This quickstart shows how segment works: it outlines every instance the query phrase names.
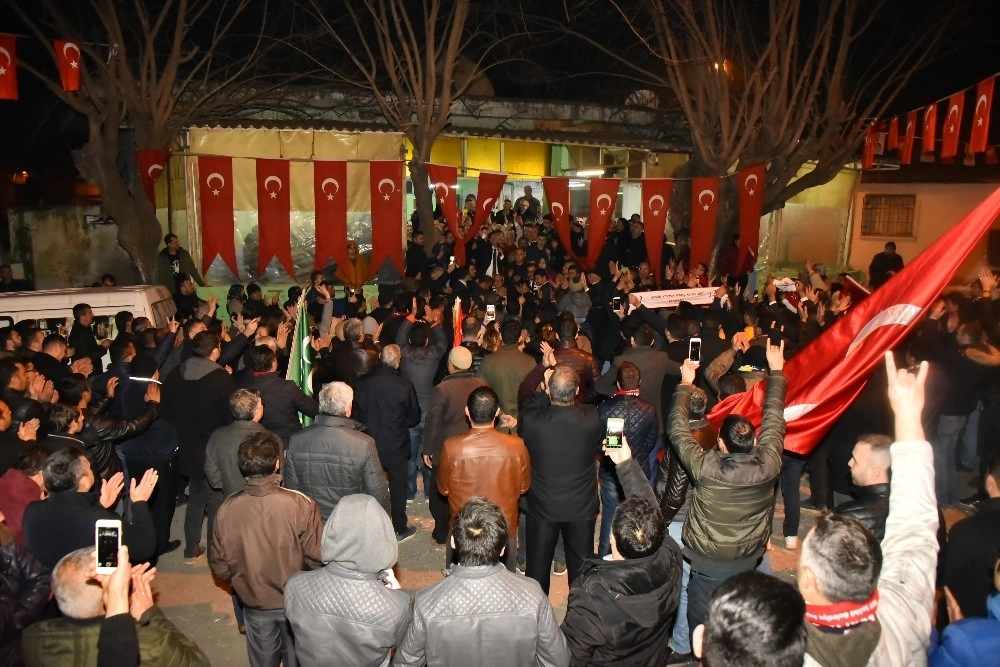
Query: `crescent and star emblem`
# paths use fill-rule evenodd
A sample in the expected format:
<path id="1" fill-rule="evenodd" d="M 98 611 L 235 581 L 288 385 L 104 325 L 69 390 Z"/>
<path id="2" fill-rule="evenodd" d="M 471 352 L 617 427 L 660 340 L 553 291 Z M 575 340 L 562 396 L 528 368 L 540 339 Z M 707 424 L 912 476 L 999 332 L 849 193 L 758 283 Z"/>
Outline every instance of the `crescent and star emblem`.
<path id="1" fill-rule="evenodd" d="M 378 191 L 383 194 L 383 198 L 385 201 L 389 201 L 390 195 L 396 191 L 396 186 L 392 179 L 387 178 L 383 178 L 378 182 L 377 187 Z M 388 192 L 382 190 L 384 184 L 388 184 L 390 188 Z"/>
<path id="2" fill-rule="evenodd" d="M 443 203 L 444 199 L 448 194 L 448 187 L 445 183 L 441 182 L 437 182 L 433 184 L 433 188 L 436 195 L 439 203 Z"/>
<path id="3" fill-rule="evenodd" d="M 157 175 L 154 175 L 154 172 L 159 173 L 163 171 L 164 167 L 162 164 L 152 164 L 147 170 L 147 174 L 150 179 L 156 179 Z"/>
<path id="4" fill-rule="evenodd" d="M 711 189 L 706 189 L 699 192 L 698 197 L 699 202 L 702 206 L 704 211 L 709 211 L 710 207 L 714 203 L 716 195 Z M 704 197 L 707 194 L 709 197 L 708 203 L 705 204 Z"/>
<path id="5" fill-rule="evenodd" d="M 863 327 L 849 347 L 845 356 L 849 356 L 871 335 L 880 327 L 894 325 L 908 325 L 921 315 L 922 309 L 916 305 L 908 304 L 895 304 L 883 310 L 876 315 Z"/>
<path id="6" fill-rule="evenodd" d="M 6 62 L 4 65 L 0 65 L 0 76 L 6 75 L 7 67 L 11 65 L 12 61 L 12 57 L 9 51 L 5 47 L 0 47 L 0 54 L 6 57 Z"/>
<path id="7" fill-rule="evenodd" d="M 328 201 L 333 201 L 337 193 L 339 193 L 340 184 L 337 180 L 331 177 L 332 178 L 326 178 L 321 184 L 321 191 L 326 193 L 326 197 Z M 334 187 L 334 192 L 329 192 L 325 189 L 328 184 L 332 184 Z"/>
<path id="8" fill-rule="evenodd" d="M 492 202 L 495 200 L 492 198 L 487 198 L 482 201 L 482 209 L 487 212 L 492 211 Z"/>
<path id="9" fill-rule="evenodd" d="M 658 216 L 662 210 L 664 206 L 665 201 L 663 196 L 658 194 L 650 197 L 647 202 L 647 206 L 650 210 L 653 216 Z M 653 204 L 654 200 L 659 202 L 659 207 L 653 209 Z"/>
<path id="10" fill-rule="evenodd" d="M 272 175 L 267 177 L 264 181 L 263 186 L 265 190 L 269 193 L 271 199 L 277 199 L 277 193 L 283 188 L 283 184 L 280 178 Z M 272 191 L 268 187 L 271 182 L 276 182 L 278 186 L 277 189 Z"/>
<path id="11" fill-rule="evenodd" d="M 206 179 L 206 184 L 210 189 L 211 187 L 213 196 L 218 196 L 220 192 L 225 186 L 226 183 L 224 177 L 220 174 L 216 172 L 212 172 Z M 212 183 L 213 179 L 218 179 L 219 183 L 217 188 L 212 187 Z"/>
<path id="12" fill-rule="evenodd" d="M 954 134 L 956 129 L 955 125 L 955 121 L 957 121 L 958 115 L 958 109 L 957 105 L 952 105 L 949 110 L 947 118 L 950 124 L 949 127 L 949 134 Z M 953 113 L 955 117 L 955 120 L 952 120 Z"/>
<path id="13" fill-rule="evenodd" d="M 749 196 L 755 196 L 755 187 L 758 181 L 758 178 L 756 174 L 749 174 L 745 179 L 744 186 Z M 754 186 L 749 185 L 752 179 Z"/>
<path id="14" fill-rule="evenodd" d="M 62 50 L 63 55 L 68 62 L 71 68 L 76 69 L 79 67 L 80 51 L 78 45 L 72 42 L 66 42 L 63 47 Z M 72 59 L 68 52 L 68 51 L 72 50 L 76 51 L 76 60 Z"/>
<path id="15" fill-rule="evenodd" d="M 565 208 L 561 203 L 557 202 L 553 202 L 550 207 L 554 215 L 557 208 L 559 209 L 558 217 L 562 217 L 565 213 Z"/>
<path id="16" fill-rule="evenodd" d="M 606 215 L 611 204 L 611 197 L 607 194 L 601 194 L 596 201 L 602 216 Z M 602 200 L 606 200 L 608 204 L 604 207 L 601 207 Z"/>
<path id="17" fill-rule="evenodd" d="M 988 100 L 986 95 L 982 95 L 978 98 L 975 109 L 975 114 L 978 126 L 982 126 L 984 122 L 984 117 L 979 110 L 981 105 L 984 113 L 985 112 Z"/>

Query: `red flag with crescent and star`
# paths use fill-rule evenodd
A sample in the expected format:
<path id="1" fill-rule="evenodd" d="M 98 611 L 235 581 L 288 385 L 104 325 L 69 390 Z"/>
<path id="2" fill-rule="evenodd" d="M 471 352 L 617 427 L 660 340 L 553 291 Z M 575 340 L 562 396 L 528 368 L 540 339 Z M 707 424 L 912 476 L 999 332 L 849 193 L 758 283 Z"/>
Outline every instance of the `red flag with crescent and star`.
<path id="1" fill-rule="evenodd" d="M 690 241 L 690 262 L 692 267 L 701 263 L 710 264 L 715 235 L 718 207 L 719 177 L 699 177 L 692 180 L 691 222 Z"/>
<path id="2" fill-rule="evenodd" d="M 888 150 L 897 150 L 900 146 L 899 123 L 899 117 L 897 116 L 890 119 L 888 130 L 886 148 Z"/>
<path id="3" fill-rule="evenodd" d="M 864 135 L 862 159 L 862 169 L 870 169 L 874 166 L 875 160 L 875 151 L 876 145 L 875 138 L 876 124 L 872 123 L 867 129 Z"/>
<path id="4" fill-rule="evenodd" d="M 313 161 L 315 221 L 315 243 L 314 270 L 321 270 L 331 258 L 340 266 L 344 266 L 349 261 L 346 250 L 348 201 L 347 200 L 347 161 Z"/>
<path id="5" fill-rule="evenodd" d="M 137 155 L 140 176 L 144 192 L 151 203 L 155 206 L 155 183 L 164 172 L 170 154 L 170 150 L 138 150 Z"/>
<path id="6" fill-rule="evenodd" d="M 1000 188 L 887 282 L 860 303 L 851 307 L 846 315 L 787 361 L 782 372 L 788 383 L 784 413 L 787 425 L 784 444 L 786 451 L 807 455 L 815 448 L 847 407 L 855 400 L 886 351 L 898 346 L 916 325 L 1000 214 Z M 766 382 L 760 382 L 747 392 L 729 397 L 714 408 L 709 418 L 717 427 L 726 415 L 733 413 L 745 415 L 756 427 L 760 426 Z"/>
<path id="7" fill-rule="evenodd" d="M 543 177 L 543 189 L 550 208 L 550 211 L 558 237 L 566 252 L 573 256 L 570 234 L 569 215 L 570 200 L 569 183 L 569 178 L 563 177 Z"/>
<path id="8" fill-rule="evenodd" d="M 216 257 L 221 256 L 222 260 L 235 276 L 239 276 L 237 265 L 234 234 L 234 208 L 232 162 L 230 157 L 203 157 L 198 157 L 199 187 L 199 197 L 201 208 L 202 268 L 202 275 L 206 274 Z"/>
<path id="9" fill-rule="evenodd" d="M 507 179 L 507 174 L 490 172 L 479 172 L 476 206 L 476 213 L 473 225 L 468 232 L 467 238 L 473 238 L 483 224 L 491 224 L 492 218 L 492 212 L 501 195 L 503 186 Z"/>
<path id="10" fill-rule="evenodd" d="M 67 92 L 77 92 L 80 88 L 80 69 L 82 57 L 78 42 L 64 40 L 54 40 L 54 50 L 63 89 Z"/>
<path id="11" fill-rule="evenodd" d="M 900 148 L 900 158 L 901 164 L 906 165 L 911 164 L 913 150 L 916 139 L 916 132 L 918 113 L 916 110 L 907 113 L 906 118 L 906 125 Z"/>
<path id="12" fill-rule="evenodd" d="M 18 100 L 16 36 L 8 34 L 0 34 L 0 100 Z"/>
<path id="13" fill-rule="evenodd" d="M 647 254 L 657 285 L 662 285 L 663 262 L 662 257 L 664 235 L 673 188 L 673 179 L 665 178 L 644 178 L 641 182 L 641 191 L 643 204 L 642 217 L 644 224 L 644 232 Z"/>
<path id="14" fill-rule="evenodd" d="M 402 276 L 404 270 L 402 249 L 404 244 L 403 225 L 403 162 L 398 160 L 369 162 L 372 227 L 372 248 L 369 266 L 370 275 L 376 274 L 386 259 L 390 260 Z"/>
<path id="15" fill-rule="evenodd" d="M 584 267 L 588 271 L 593 270 L 602 251 L 609 229 L 610 219 L 614 214 L 617 201 L 620 178 L 592 178 L 590 182 L 590 205 L 588 223 L 587 250 Z"/>
<path id="16" fill-rule="evenodd" d="M 959 141 L 959 136 L 963 114 L 965 91 L 953 94 L 948 101 L 948 111 L 944 123 L 941 156 L 943 158 L 955 157 L 958 153 Z"/>
<path id="17" fill-rule="evenodd" d="M 454 253 L 457 265 L 465 265 L 465 238 L 471 238 L 474 234 L 466 235 L 459 229 L 460 215 L 457 201 L 458 171 L 456 167 L 436 164 L 427 164 L 428 175 L 432 185 L 432 192 L 436 203 L 443 213 L 445 222 L 455 238 Z"/>
<path id="18" fill-rule="evenodd" d="M 256 174 L 258 217 L 258 235 L 259 239 L 257 269 L 258 276 L 263 275 L 272 259 L 276 257 L 293 282 L 297 282 L 292 260 L 290 230 L 290 168 L 288 160 L 274 159 L 256 159 Z"/>
<path id="19" fill-rule="evenodd" d="M 748 264 L 751 268 L 756 262 L 759 248 L 760 220 L 763 209 L 766 178 L 766 164 L 762 163 L 742 170 L 737 177 L 737 183 L 739 195 L 739 257 L 744 260 L 744 267 Z"/>
<path id="20" fill-rule="evenodd" d="M 922 136 L 921 137 L 921 149 L 923 153 L 931 153 L 935 152 L 937 116 L 937 103 L 935 102 L 924 108 Z"/>
<path id="21" fill-rule="evenodd" d="M 975 153 L 985 152 L 987 148 L 990 117 L 995 80 L 994 76 L 979 82 L 976 89 L 976 101 L 973 118 L 970 142 L 970 150 Z"/>

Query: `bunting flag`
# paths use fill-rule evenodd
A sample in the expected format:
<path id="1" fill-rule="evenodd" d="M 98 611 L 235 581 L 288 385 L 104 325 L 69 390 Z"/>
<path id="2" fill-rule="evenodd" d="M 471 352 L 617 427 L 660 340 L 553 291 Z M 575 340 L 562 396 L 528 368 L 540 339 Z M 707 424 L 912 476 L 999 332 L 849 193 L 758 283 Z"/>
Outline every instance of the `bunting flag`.
<path id="1" fill-rule="evenodd" d="M 935 150 L 937 117 L 937 103 L 933 103 L 924 108 L 923 125 L 923 129 L 921 139 L 921 148 L 923 153 L 933 153 Z"/>
<path id="2" fill-rule="evenodd" d="M 896 150 L 900 148 L 899 123 L 899 117 L 898 116 L 891 118 L 889 125 L 887 139 L 886 150 Z"/>
<path id="3" fill-rule="evenodd" d="M 590 205 L 588 223 L 587 252 L 583 266 L 588 271 L 593 270 L 602 251 L 608 232 L 610 220 L 614 215 L 617 201 L 620 178 L 592 178 L 590 182 Z"/>
<path id="4" fill-rule="evenodd" d="M 236 257 L 234 231 L 232 159 L 227 157 L 198 157 L 199 183 L 199 196 L 201 208 L 202 262 L 202 275 L 206 273 L 216 257 L 220 256 L 226 265 L 234 275 L 239 276 Z"/>
<path id="5" fill-rule="evenodd" d="M 985 152 L 987 148 L 989 125 L 993 94 L 994 90 L 995 75 L 980 82 L 976 89 L 976 101 L 972 125 L 970 144 L 971 151 L 975 153 Z"/>
<path id="6" fill-rule="evenodd" d="M 16 43 L 16 36 L 8 34 L 0 34 L 0 100 L 18 100 L 17 66 Z"/>
<path id="7" fill-rule="evenodd" d="M 565 177 L 543 177 L 543 186 L 545 197 L 548 202 L 556 231 L 565 251 L 578 262 L 578 258 L 572 251 L 569 220 L 570 194 L 569 189 L 569 179 Z"/>
<path id="8" fill-rule="evenodd" d="M 864 135 L 862 159 L 862 169 L 870 169 L 874 166 L 876 141 L 875 143 L 875 134 L 876 124 L 872 123 L 867 129 Z"/>
<path id="9" fill-rule="evenodd" d="M 710 264 L 714 244 L 718 207 L 719 177 L 699 177 L 692 180 L 691 224 L 690 239 L 690 265 L 694 266 L 699 263 Z"/>
<path id="10" fill-rule="evenodd" d="M 54 40 L 54 50 L 61 81 L 64 91 L 69 92 L 77 92 L 80 88 L 80 70 L 82 57 L 79 46 L 75 41 Z"/>
<path id="11" fill-rule="evenodd" d="M 457 198 L 458 171 L 456 167 L 436 164 L 428 164 L 427 168 L 435 200 L 442 212 L 446 223 L 455 238 L 454 252 L 457 265 L 464 265 L 466 261 L 465 256 L 465 241 L 467 237 L 459 227 L 461 218 L 458 207 Z"/>
<path id="12" fill-rule="evenodd" d="M 492 218 L 492 212 L 502 193 L 503 186 L 507 178 L 507 174 L 488 172 L 479 172 L 475 219 L 472 227 L 468 232 L 467 238 L 473 238 L 483 224 L 489 224 Z"/>
<path id="13" fill-rule="evenodd" d="M 796 354 L 785 364 L 783 373 L 788 385 L 784 413 L 787 426 L 783 445 L 787 451 L 808 456 L 847 407 L 853 403 L 877 365 L 883 362 L 884 353 L 900 344 L 916 325 L 1000 214 L 1000 190 L 997 190 L 887 282 L 860 303 L 851 307 L 847 314 Z M 756 428 L 760 426 L 766 382 L 760 382 L 747 392 L 729 397 L 715 407 L 709 417 L 717 427 L 726 415 L 734 413 L 746 416 Z"/>
<path id="14" fill-rule="evenodd" d="M 668 178 L 648 178 L 641 181 L 641 193 L 643 205 L 642 216 L 644 223 L 644 233 L 647 253 L 657 286 L 662 285 L 663 263 L 662 256 L 664 235 L 673 187 L 673 180 Z"/>
<path id="15" fill-rule="evenodd" d="M 374 161 L 369 162 L 372 226 L 372 249 L 369 265 L 370 277 L 378 272 L 385 260 L 391 261 L 402 276 L 404 271 L 403 252 L 404 237 L 403 232 L 403 162 L 398 160 Z"/>
<path id="16" fill-rule="evenodd" d="M 948 111 L 944 123 L 941 156 L 943 158 L 949 158 L 957 156 L 959 144 L 959 135 L 963 115 L 965 92 L 954 93 L 948 100 Z"/>
<path id="17" fill-rule="evenodd" d="M 276 257 L 293 282 L 297 282 L 292 260 L 290 226 L 290 169 L 288 160 L 272 159 L 256 159 L 256 174 L 258 217 L 258 250 L 257 273 L 263 275 L 272 258 Z"/>
<path id="18" fill-rule="evenodd" d="M 739 196 L 739 258 L 753 258 L 744 260 L 744 268 L 748 263 L 751 267 L 756 263 L 759 247 L 760 221 L 763 209 L 767 173 L 765 163 L 745 168 L 738 174 L 737 181 Z"/>
<path id="19" fill-rule="evenodd" d="M 156 202 L 155 197 L 155 183 L 163 173 L 170 155 L 170 150 L 138 150 L 137 155 L 140 176 L 144 192 L 151 203 L 155 206 Z"/>
<path id="20" fill-rule="evenodd" d="M 901 164 L 906 165 L 911 164 L 913 150 L 916 138 L 917 115 L 917 111 L 912 111 L 907 113 L 905 130 L 900 149 L 900 158 Z"/>
<path id="21" fill-rule="evenodd" d="M 347 161 L 314 161 L 313 166 L 315 221 L 315 247 L 314 270 L 321 270 L 331 258 L 341 267 L 349 261 L 346 252 L 348 201 Z"/>

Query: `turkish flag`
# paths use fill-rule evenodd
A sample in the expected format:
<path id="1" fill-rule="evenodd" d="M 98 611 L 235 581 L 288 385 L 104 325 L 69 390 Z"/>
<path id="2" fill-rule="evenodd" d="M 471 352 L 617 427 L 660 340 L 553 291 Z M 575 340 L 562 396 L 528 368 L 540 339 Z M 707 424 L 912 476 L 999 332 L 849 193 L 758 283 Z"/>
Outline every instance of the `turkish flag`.
<path id="1" fill-rule="evenodd" d="M 139 171 L 144 191 L 149 201 L 155 205 L 155 183 L 163 173 L 170 155 L 170 150 L 140 150 L 136 152 L 139 165 Z"/>
<path id="2" fill-rule="evenodd" d="M 866 131 L 864 137 L 862 159 L 862 169 L 870 169 L 874 166 L 875 156 L 875 124 L 871 124 Z"/>
<path id="3" fill-rule="evenodd" d="M 906 126 L 901 145 L 900 154 L 900 158 L 901 164 L 907 165 L 911 164 L 913 148 L 915 143 L 915 135 L 917 123 L 917 111 L 910 111 L 906 117 Z"/>
<path id="4" fill-rule="evenodd" d="M 900 147 L 899 124 L 899 117 L 897 116 L 891 119 L 889 123 L 886 150 L 895 150 Z"/>
<path id="5" fill-rule="evenodd" d="M 641 189 L 643 205 L 642 216 L 644 223 L 644 232 L 647 254 L 657 285 L 662 285 L 662 260 L 663 240 L 673 187 L 673 180 L 668 178 L 646 178 L 641 180 Z"/>
<path id="6" fill-rule="evenodd" d="M 232 159 L 227 157 L 204 157 L 198 157 L 199 185 L 199 198 L 201 207 L 202 261 L 202 273 L 205 275 L 218 254 L 233 274 L 239 276 L 237 265 L 234 235 L 233 190 Z"/>
<path id="7" fill-rule="evenodd" d="M 975 153 L 986 151 L 987 147 L 990 118 L 995 79 L 994 76 L 979 82 L 976 89 L 976 102 L 972 125 L 970 144 L 971 151 Z"/>
<path id="8" fill-rule="evenodd" d="M 493 208 L 498 201 L 507 178 L 507 174 L 488 172 L 480 172 L 478 183 L 475 220 L 468 233 L 467 238 L 473 238 L 482 225 L 491 223 Z"/>
<path id="9" fill-rule="evenodd" d="M 17 68 L 16 43 L 16 36 L 8 34 L 0 34 L 0 99 L 14 100 L 18 99 Z"/>
<path id="10" fill-rule="evenodd" d="M 256 174 L 258 217 L 258 234 L 259 240 L 258 251 L 257 272 L 259 276 L 263 275 L 272 258 L 276 257 L 293 281 L 297 282 L 292 261 L 290 235 L 290 173 L 288 160 L 276 159 L 256 159 Z"/>
<path id="11" fill-rule="evenodd" d="M 1000 190 L 997 190 L 960 222 L 955 225 L 887 282 L 860 303 L 851 307 L 847 314 L 796 354 L 785 364 L 783 373 L 788 383 L 784 414 L 787 425 L 784 443 L 786 450 L 804 455 L 812 451 L 843 412 L 855 399 L 878 364 L 882 363 L 885 351 L 892 349 L 902 342 L 937 298 L 966 258 L 1000 214 Z M 766 382 L 760 382 L 747 392 L 729 397 L 714 408 L 709 418 L 717 427 L 729 413 L 743 414 L 759 428 Z"/>
<path id="12" fill-rule="evenodd" d="M 313 165 L 314 177 L 315 236 L 315 249 L 314 270 L 321 270 L 331 257 L 340 267 L 349 261 L 346 251 L 348 202 L 347 197 L 347 161 L 315 161 Z"/>
<path id="13" fill-rule="evenodd" d="M 749 263 L 750 267 L 756 263 L 759 245 L 760 219 L 762 215 L 767 174 L 766 164 L 762 163 L 742 170 L 737 177 L 737 181 L 739 196 L 739 256 L 744 259 L 752 255 L 753 260 L 749 262 L 744 261 L 744 266 Z"/>
<path id="14" fill-rule="evenodd" d="M 924 108 L 923 123 L 923 129 L 921 139 L 921 148 L 923 153 L 933 153 L 935 150 L 937 117 L 937 103 L 933 103 Z"/>
<path id="15" fill-rule="evenodd" d="M 569 208 L 570 204 L 569 179 L 564 177 L 543 177 L 543 187 L 546 199 L 549 203 L 551 213 L 556 231 L 565 251 L 577 261 L 576 257 L 572 252 L 569 224 Z"/>
<path id="16" fill-rule="evenodd" d="M 389 258 L 401 275 L 404 271 L 403 252 L 403 162 L 398 160 L 370 161 L 370 182 L 372 229 L 372 250 L 369 265 L 369 269 L 372 275 L 376 274 L 384 261 Z"/>
<path id="17" fill-rule="evenodd" d="M 456 167 L 436 164 L 427 164 L 428 174 L 432 184 L 433 195 L 437 204 L 442 210 L 445 221 L 455 238 L 455 246 L 454 251 L 457 265 L 465 265 L 465 235 L 459 227 L 460 217 L 457 198 L 458 171 Z"/>
<path id="18" fill-rule="evenodd" d="M 941 157 L 944 158 L 955 157 L 958 152 L 960 128 L 963 114 L 965 92 L 954 93 L 949 99 L 948 104 L 948 111 L 944 122 Z"/>
<path id="19" fill-rule="evenodd" d="M 608 232 L 610 219 L 614 215 L 620 181 L 618 178 L 592 178 L 590 182 L 590 205 L 588 223 L 587 250 L 584 267 L 588 271 L 593 270 L 602 251 Z"/>
<path id="20" fill-rule="evenodd" d="M 713 248 L 715 235 L 718 208 L 719 178 L 715 177 L 700 177 L 692 180 L 691 224 L 690 239 L 690 268 L 700 263 L 709 264 Z"/>
<path id="21" fill-rule="evenodd" d="M 62 40 L 54 40 L 54 47 L 55 55 L 63 88 L 67 92 L 75 92 L 80 90 L 80 68 L 82 60 L 81 52 L 77 42 Z"/>

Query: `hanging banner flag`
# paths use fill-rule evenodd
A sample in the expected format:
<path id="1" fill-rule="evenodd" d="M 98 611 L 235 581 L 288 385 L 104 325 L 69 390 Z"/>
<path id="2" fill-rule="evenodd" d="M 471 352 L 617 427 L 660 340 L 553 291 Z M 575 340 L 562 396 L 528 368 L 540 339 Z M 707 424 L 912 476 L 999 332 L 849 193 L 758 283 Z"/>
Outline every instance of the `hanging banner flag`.
<path id="1" fill-rule="evenodd" d="M 924 108 L 923 124 L 923 128 L 921 140 L 921 148 L 923 153 L 933 153 L 935 150 L 937 117 L 937 103 L 933 103 Z"/>
<path id="2" fill-rule="evenodd" d="M 614 216 L 620 182 L 619 178 L 592 178 L 590 182 L 590 204 L 588 224 L 587 249 L 584 268 L 589 271 L 594 269 L 601 253 L 607 236 L 611 218 Z"/>
<path id="3" fill-rule="evenodd" d="M 291 255 L 290 222 L 290 170 L 288 161 L 279 159 L 256 159 L 257 202 L 258 208 L 258 249 L 257 276 L 262 276 L 272 259 L 276 257 L 293 282 L 297 282 Z"/>
<path id="4" fill-rule="evenodd" d="M 647 254 L 657 285 L 662 285 L 663 262 L 662 257 L 664 236 L 673 187 L 673 180 L 668 178 L 647 178 L 641 180 L 641 193 L 643 205 L 642 216 Z"/>
<path id="5" fill-rule="evenodd" d="M 886 150 L 896 150 L 900 147 L 899 124 L 899 116 L 891 118 L 889 125 L 886 147 Z"/>
<path id="6" fill-rule="evenodd" d="M 16 36 L 8 34 L 0 34 L 0 100 L 14 100 L 18 99 L 16 41 Z"/>
<path id="7" fill-rule="evenodd" d="M 995 79 L 995 75 L 980 82 L 976 89 L 976 101 L 972 125 L 970 144 L 970 150 L 975 153 L 987 151 L 988 135 Z"/>
<path id="8" fill-rule="evenodd" d="M 876 143 L 875 138 L 875 124 L 871 124 L 864 134 L 862 160 L 862 169 L 871 169 L 874 165 Z"/>
<path id="9" fill-rule="evenodd" d="M 155 183 L 163 173 L 170 155 L 170 150 L 138 150 L 137 155 L 140 175 L 144 191 L 150 202 L 155 206 Z"/>
<path id="10" fill-rule="evenodd" d="M 959 136 L 963 114 L 965 93 L 962 91 L 951 96 L 948 101 L 948 111 L 944 122 L 942 143 L 941 158 L 947 158 L 954 157 L 958 154 Z"/>
<path id="11" fill-rule="evenodd" d="M 346 250 L 348 201 L 347 194 L 347 161 L 313 161 L 315 222 L 315 245 L 314 270 L 321 271 L 331 257 L 340 267 L 346 265 L 349 261 Z"/>
<path id="12" fill-rule="evenodd" d="M 767 173 L 765 164 L 761 163 L 742 170 L 737 177 L 739 197 L 739 255 L 746 265 L 752 266 L 756 263 L 759 247 L 760 219 L 762 215 Z"/>
<path id="13" fill-rule="evenodd" d="M 714 244 L 718 207 L 719 177 L 700 177 L 692 180 L 691 224 L 690 239 L 690 260 L 691 268 L 699 263 L 709 264 L 711 259 Z"/>
<path id="14" fill-rule="evenodd" d="M 473 225 L 468 232 L 466 238 L 472 238 L 476 235 L 483 224 L 492 224 L 492 211 L 501 196 L 503 186 L 507 178 L 507 174 L 487 172 L 480 172 L 479 176 L 476 203 L 476 210 Z"/>
<path id="15" fill-rule="evenodd" d="M 464 240 L 472 237 L 466 235 L 459 227 L 461 219 L 457 201 L 458 169 L 452 166 L 433 164 L 427 164 L 428 175 L 431 182 L 433 195 L 437 206 L 441 209 L 446 223 L 455 238 L 454 252 L 457 265 L 465 265 L 465 245 Z"/>
<path id="16" fill-rule="evenodd" d="M 403 162 L 398 160 L 370 161 L 370 182 L 372 229 L 372 250 L 369 265 L 370 277 L 376 274 L 386 259 L 390 260 L 402 276 L 404 270 L 403 253 L 404 236 L 403 231 Z"/>
<path id="17" fill-rule="evenodd" d="M 201 209 L 202 261 L 202 275 L 206 274 L 216 257 L 220 256 L 226 265 L 235 276 L 239 276 L 237 265 L 234 235 L 233 190 L 232 159 L 227 157 L 198 157 L 199 185 L 199 197 Z"/>
<path id="18" fill-rule="evenodd" d="M 67 92 L 77 92 L 80 88 L 80 69 L 82 57 L 79 46 L 76 42 L 63 40 L 54 40 L 54 50 L 63 89 Z"/>
<path id="19" fill-rule="evenodd" d="M 569 213 L 570 200 L 569 185 L 569 179 L 565 177 L 543 177 L 543 187 L 557 234 L 564 249 L 574 260 L 578 261 L 572 252 L 572 246 L 570 234 Z"/>
<path id="20" fill-rule="evenodd" d="M 913 149 L 916 141 L 917 111 L 910 111 L 906 117 L 906 126 L 901 145 L 900 151 L 900 159 L 902 165 L 911 165 Z"/>

